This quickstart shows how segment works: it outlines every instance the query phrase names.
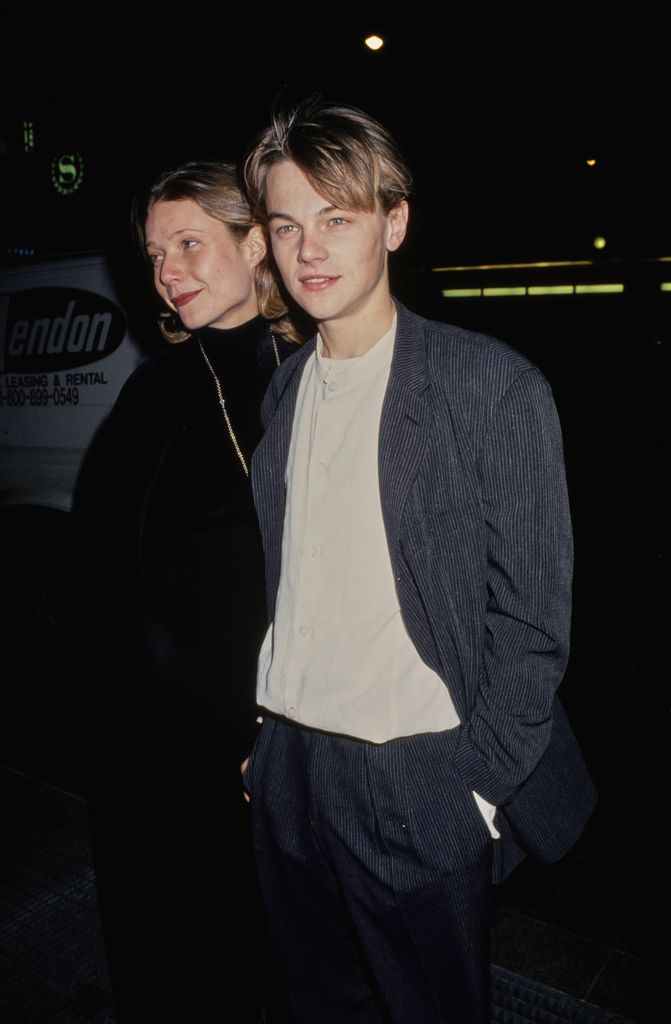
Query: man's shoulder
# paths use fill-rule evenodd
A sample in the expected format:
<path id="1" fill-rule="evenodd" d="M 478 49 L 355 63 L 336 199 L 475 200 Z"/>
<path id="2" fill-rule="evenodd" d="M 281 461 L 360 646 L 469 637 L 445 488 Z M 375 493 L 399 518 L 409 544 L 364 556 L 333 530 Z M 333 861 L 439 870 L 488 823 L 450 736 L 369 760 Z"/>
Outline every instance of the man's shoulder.
<path id="1" fill-rule="evenodd" d="M 525 404 L 546 408 L 554 405 L 549 384 L 539 369 L 526 357 L 504 341 L 486 334 L 417 316 L 399 305 L 397 340 L 401 346 L 400 361 L 406 381 L 421 381 L 421 386 L 429 389 L 434 412 L 458 417 L 469 433 L 486 434 L 497 412 L 508 397 L 515 402 L 517 393 Z"/>
<path id="2" fill-rule="evenodd" d="M 474 377 L 483 380 L 509 382 L 525 371 L 540 372 L 530 360 L 505 341 L 487 334 L 467 329 L 448 323 L 427 319 L 403 308 L 402 320 L 409 329 L 422 333 L 427 358 L 431 369 L 449 371 L 449 379 L 458 381 Z"/>
<path id="3" fill-rule="evenodd" d="M 315 339 L 311 338 L 299 346 L 292 344 L 291 351 L 282 354 L 282 361 L 273 375 L 270 388 L 276 395 L 280 395 L 296 371 L 303 367 L 315 348 Z"/>
<path id="4" fill-rule="evenodd" d="M 428 319 L 399 306 L 399 330 L 396 336 L 402 343 L 415 368 L 422 364 L 426 382 L 447 398 L 453 408 L 464 406 L 470 410 L 483 404 L 492 411 L 511 386 L 521 379 L 536 379 L 536 386 L 544 390 L 549 388 L 544 376 L 531 360 L 506 342 L 487 334 Z"/>

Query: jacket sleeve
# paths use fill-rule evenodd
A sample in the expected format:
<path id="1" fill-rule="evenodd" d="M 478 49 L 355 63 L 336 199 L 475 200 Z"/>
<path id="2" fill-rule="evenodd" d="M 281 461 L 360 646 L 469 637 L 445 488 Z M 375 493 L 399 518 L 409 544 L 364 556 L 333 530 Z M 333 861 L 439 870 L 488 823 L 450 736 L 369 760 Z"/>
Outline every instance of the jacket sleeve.
<path id="1" fill-rule="evenodd" d="M 553 698 L 567 664 L 569 644 L 572 560 L 571 528 L 564 472 L 561 431 L 549 386 L 538 370 L 528 369 L 518 376 L 501 399 L 482 449 L 480 464 L 484 516 L 487 532 L 487 589 L 483 644 L 476 701 L 468 721 L 463 723 L 454 763 L 471 789 L 495 805 L 506 804 L 535 768 L 548 743 L 551 731 Z"/>

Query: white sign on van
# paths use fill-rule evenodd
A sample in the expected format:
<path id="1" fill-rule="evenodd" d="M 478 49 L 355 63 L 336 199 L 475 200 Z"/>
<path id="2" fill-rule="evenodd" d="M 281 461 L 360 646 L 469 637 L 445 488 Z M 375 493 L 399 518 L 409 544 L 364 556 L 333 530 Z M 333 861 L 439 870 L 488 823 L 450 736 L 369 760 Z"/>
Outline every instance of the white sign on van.
<path id="1" fill-rule="evenodd" d="M 125 380 L 142 359 L 142 352 L 128 333 L 125 313 L 120 305 L 103 258 L 94 256 L 33 265 L 0 272 L 0 505 L 26 503 L 69 508 L 77 470 L 98 427 L 112 407 Z"/>

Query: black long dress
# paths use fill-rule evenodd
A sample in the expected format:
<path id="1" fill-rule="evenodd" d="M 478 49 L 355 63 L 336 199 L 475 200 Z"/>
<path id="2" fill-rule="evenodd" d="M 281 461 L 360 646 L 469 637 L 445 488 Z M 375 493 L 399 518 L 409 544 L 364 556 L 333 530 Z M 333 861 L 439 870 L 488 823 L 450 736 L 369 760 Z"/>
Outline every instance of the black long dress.
<path id="1" fill-rule="evenodd" d="M 195 1022 L 226 1019 L 226 1005 L 243 999 L 235 1020 L 255 1020 L 266 971 L 239 768 L 253 741 L 255 668 L 266 620 L 261 547 L 249 482 L 227 429 L 211 373 L 198 346 L 202 342 L 221 385 L 232 427 L 247 463 L 262 433 L 258 408 L 277 361 L 266 322 L 258 318 L 231 330 L 208 329 L 146 361 L 129 379 L 93 448 L 83 474 L 77 504 L 95 571 L 108 631 L 120 644 L 105 686 L 97 778 L 91 797 L 92 830 L 100 904 L 119 1021 L 183 1020 Z M 294 347 L 279 341 L 282 356 Z"/>

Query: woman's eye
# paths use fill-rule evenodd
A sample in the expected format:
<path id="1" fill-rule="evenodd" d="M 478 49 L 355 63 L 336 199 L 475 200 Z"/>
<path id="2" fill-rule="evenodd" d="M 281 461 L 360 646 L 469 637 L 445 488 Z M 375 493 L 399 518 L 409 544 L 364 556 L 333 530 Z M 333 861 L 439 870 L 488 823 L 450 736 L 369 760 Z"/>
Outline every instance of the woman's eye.
<path id="1" fill-rule="evenodd" d="M 159 264 L 162 258 L 162 255 L 158 253 L 148 253 L 148 258 L 151 265 L 155 266 Z"/>
<path id="2" fill-rule="evenodd" d="M 197 245 L 197 240 L 193 239 L 184 239 L 182 243 L 185 249 L 191 249 Z"/>

